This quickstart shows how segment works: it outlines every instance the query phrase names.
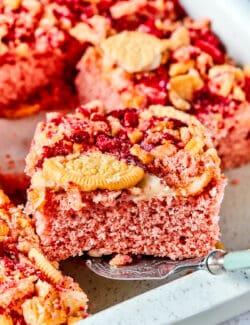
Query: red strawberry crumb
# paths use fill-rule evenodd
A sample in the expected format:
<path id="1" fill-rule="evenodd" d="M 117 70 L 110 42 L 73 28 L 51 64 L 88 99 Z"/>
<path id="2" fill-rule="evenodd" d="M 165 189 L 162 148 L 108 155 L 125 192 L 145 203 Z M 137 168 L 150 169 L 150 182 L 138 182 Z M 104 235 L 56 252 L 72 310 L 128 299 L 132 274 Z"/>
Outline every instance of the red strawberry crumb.
<path id="1" fill-rule="evenodd" d="M 92 113 L 91 120 L 94 121 L 106 121 L 106 118 L 103 114 L 95 113 L 93 115 Z"/>
<path id="2" fill-rule="evenodd" d="M 79 144 L 84 142 L 88 142 L 90 137 L 89 138 L 89 134 L 87 132 L 80 130 L 76 132 L 70 137 L 70 140 L 74 142 Z"/>
<path id="3" fill-rule="evenodd" d="M 138 31 L 146 33 L 151 34 L 159 38 L 168 37 L 163 32 L 163 31 L 158 29 L 155 25 L 155 20 L 153 19 L 148 19 L 145 23 L 141 24 L 138 28 Z"/>
<path id="4" fill-rule="evenodd" d="M 124 115 L 124 126 L 131 127 L 137 127 L 138 125 L 138 114 L 135 109 L 131 109 L 133 110 L 127 110 L 125 114 Z"/>
<path id="5" fill-rule="evenodd" d="M 87 109 L 81 106 L 78 108 L 77 107 L 77 112 L 81 113 L 82 115 L 89 118 L 90 114 L 90 111 Z"/>
<path id="6" fill-rule="evenodd" d="M 244 89 L 246 96 L 246 100 L 250 102 L 250 77 L 245 77 L 244 85 Z"/>
<path id="7" fill-rule="evenodd" d="M 166 90 L 166 89 L 168 82 L 168 73 L 167 69 L 163 66 L 161 66 L 161 67 L 154 71 L 154 73 L 145 73 L 141 76 L 137 76 L 140 78 L 140 82 L 146 86 L 149 87 L 155 88 L 159 90 Z"/>
<path id="8" fill-rule="evenodd" d="M 217 48 L 213 45 L 206 41 L 199 39 L 197 40 L 196 40 L 194 45 L 199 48 L 203 51 L 210 55 L 214 59 L 215 63 L 220 64 L 224 63 L 225 57 L 224 59 L 224 54 Z"/>
<path id="9" fill-rule="evenodd" d="M 47 153 L 47 157 L 51 157 L 61 155 L 67 155 L 71 153 L 72 148 L 72 144 L 68 144 L 66 143 L 62 140 L 60 140 L 52 147 L 45 147 L 45 152 Z"/>
<path id="10" fill-rule="evenodd" d="M 126 110 L 124 109 L 122 110 L 114 110 L 109 114 L 112 116 L 116 118 L 121 119 L 124 117 L 124 114 Z"/>
<path id="11" fill-rule="evenodd" d="M 119 140 L 114 138 L 112 138 L 106 135 L 102 134 L 100 135 L 98 135 L 96 139 L 96 145 L 102 152 L 109 151 L 119 148 L 120 144 Z"/>

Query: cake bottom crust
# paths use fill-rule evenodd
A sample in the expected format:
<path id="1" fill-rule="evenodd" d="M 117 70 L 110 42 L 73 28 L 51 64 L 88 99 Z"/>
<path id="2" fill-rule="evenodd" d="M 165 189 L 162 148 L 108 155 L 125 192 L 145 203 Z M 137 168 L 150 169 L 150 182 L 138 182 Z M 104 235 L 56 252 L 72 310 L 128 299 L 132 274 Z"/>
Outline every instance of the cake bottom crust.
<path id="1" fill-rule="evenodd" d="M 219 236 L 218 215 L 226 181 L 223 179 L 212 187 L 208 188 L 200 195 L 186 198 L 174 196 L 165 196 L 152 198 L 148 200 L 141 200 L 136 203 L 125 192 L 118 197 L 116 192 L 83 193 L 68 191 L 47 191 L 45 195 L 45 204 L 34 213 L 37 233 L 40 237 L 44 253 L 50 259 L 62 260 L 72 256 L 81 255 L 85 252 L 102 255 L 114 253 L 131 254 L 141 254 L 159 256 L 167 256 L 173 259 L 180 259 L 206 255 L 208 251 L 214 248 Z"/>

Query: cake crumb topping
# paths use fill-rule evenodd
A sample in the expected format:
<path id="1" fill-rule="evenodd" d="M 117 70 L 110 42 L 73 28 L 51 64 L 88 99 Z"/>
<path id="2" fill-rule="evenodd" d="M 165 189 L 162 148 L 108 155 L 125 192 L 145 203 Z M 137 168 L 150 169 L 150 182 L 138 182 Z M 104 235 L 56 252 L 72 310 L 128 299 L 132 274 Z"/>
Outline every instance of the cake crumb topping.
<path id="1" fill-rule="evenodd" d="M 118 191 L 134 188 L 147 174 L 152 174 L 164 180 L 164 186 L 168 186 L 175 193 L 182 196 L 197 195 L 213 182 L 222 177 L 220 170 L 220 161 L 212 146 L 212 141 L 208 133 L 199 121 L 193 116 L 169 106 L 152 105 L 145 109 L 137 110 L 133 108 L 128 108 L 105 113 L 105 109 L 101 103 L 93 102 L 77 109 L 75 114 L 49 114 L 46 122 L 40 124 L 34 140 L 36 150 L 31 150 L 27 158 L 27 171 L 32 178 L 32 189 L 30 197 L 36 206 L 42 206 L 44 198 L 43 189 L 62 187 L 67 190 L 73 186 L 78 186 L 80 191 L 111 190 Z M 177 166 L 174 170 L 171 166 Z"/>

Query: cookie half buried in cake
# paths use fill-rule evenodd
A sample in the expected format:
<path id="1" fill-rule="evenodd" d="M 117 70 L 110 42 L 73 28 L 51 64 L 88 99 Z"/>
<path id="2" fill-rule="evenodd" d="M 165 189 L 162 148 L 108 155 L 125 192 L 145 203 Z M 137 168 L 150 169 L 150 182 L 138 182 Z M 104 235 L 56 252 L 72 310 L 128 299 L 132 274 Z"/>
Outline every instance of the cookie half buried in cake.
<path id="1" fill-rule="evenodd" d="M 60 260 L 87 252 L 91 255 L 98 255 L 116 253 L 167 256 L 173 259 L 179 259 L 205 255 L 210 249 L 214 248 L 219 236 L 218 215 L 225 185 L 225 179 L 220 170 L 220 161 L 207 132 L 197 119 L 173 108 L 156 105 L 140 111 L 131 108 L 104 114 L 105 108 L 98 102 L 93 102 L 88 105 L 79 107 L 74 114 L 63 115 L 59 113 L 49 113 L 46 121 L 38 125 L 27 159 L 26 173 L 31 176 L 31 186 L 28 192 L 27 211 L 33 216 L 45 255 L 50 259 Z"/>
<path id="2" fill-rule="evenodd" d="M 24 215 L 20 209 L 11 204 L 9 200 L 0 189 L 0 275 L 1 279 L 0 288 L 0 324 L 6 324 L 10 325 L 15 324 L 52 324 L 56 325 L 65 324 L 72 324 L 86 317 L 87 315 L 87 298 L 85 294 L 75 282 L 69 277 L 62 275 L 58 268 L 58 263 L 49 261 L 42 253 L 40 249 L 39 239 L 35 232 L 33 223 L 30 218 Z"/>
<path id="3" fill-rule="evenodd" d="M 79 73 L 75 81 L 82 104 L 93 99 L 101 99 L 109 110 L 130 106 L 137 107 L 147 107 L 152 104 L 171 105 L 195 116 L 211 131 L 214 143 L 221 159 L 223 168 L 230 168 L 241 165 L 250 161 L 250 73 L 248 68 L 244 70 L 234 65 L 231 59 L 227 57 L 219 40 L 212 32 L 208 20 L 194 21 L 187 17 L 183 21 L 155 24 L 155 31 L 138 28 L 134 31 L 126 31 L 114 35 L 101 42 L 100 46 L 94 47 L 89 47 L 78 64 Z"/>

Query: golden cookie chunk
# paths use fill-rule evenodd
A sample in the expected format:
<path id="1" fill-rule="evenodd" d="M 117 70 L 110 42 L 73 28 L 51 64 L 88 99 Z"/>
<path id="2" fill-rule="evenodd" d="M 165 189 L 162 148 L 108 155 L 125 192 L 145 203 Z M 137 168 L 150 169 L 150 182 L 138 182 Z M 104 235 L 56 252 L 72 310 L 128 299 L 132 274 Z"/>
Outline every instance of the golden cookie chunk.
<path id="1" fill-rule="evenodd" d="M 15 49 L 15 53 L 19 55 L 20 57 L 24 58 L 28 57 L 30 53 L 29 49 L 29 45 L 26 43 L 23 42 L 19 44 Z"/>
<path id="2" fill-rule="evenodd" d="M 195 154 L 202 153 L 203 151 L 204 144 L 200 139 L 194 138 L 193 138 L 185 145 L 184 150 L 192 152 Z"/>
<path id="3" fill-rule="evenodd" d="M 217 249 L 226 250 L 226 249 L 222 242 L 220 241 L 218 241 L 215 246 L 216 248 Z"/>
<path id="4" fill-rule="evenodd" d="M 4 315 L 0 315 L 0 324 L 3 325 L 12 325 L 14 324 L 11 317 L 9 316 Z"/>
<path id="5" fill-rule="evenodd" d="M 193 180 L 187 185 L 185 189 L 180 189 L 182 193 L 184 196 L 197 195 L 201 193 L 205 187 L 209 184 L 213 177 L 213 174 L 208 170 L 199 176 L 193 177 Z"/>
<path id="6" fill-rule="evenodd" d="M 224 65 L 216 65 L 211 68 L 210 69 L 208 75 L 209 79 L 212 79 L 216 77 L 225 73 L 232 73 L 235 80 L 241 82 L 244 78 L 244 73 L 242 69 L 226 64 L 222 64 Z"/>
<path id="7" fill-rule="evenodd" d="M 61 273 L 48 261 L 48 259 L 35 248 L 33 248 L 29 251 L 28 255 L 29 259 L 34 260 L 35 264 L 52 282 L 56 284 L 60 283 L 63 279 L 63 277 Z"/>
<path id="8" fill-rule="evenodd" d="M 175 76 L 170 79 L 170 88 L 176 92 L 179 96 L 185 100 L 190 101 L 192 100 L 193 94 L 195 91 L 203 86 L 203 82 L 199 75 L 200 74 L 193 74 L 189 73 L 189 74 Z"/>
<path id="9" fill-rule="evenodd" d="M 9 232 L 9 228 L 6 222 L 2 220 L 0 220 L 0 242 L 5 240 L 5 238 L 8 234 Z"/>
<path id="10" fill-rule="evenodd" d="M 6 222 L 2 220 L 0 220 L 0 236 L 6 236 L 9 232 L 9 228 Z"/>
<path id="11" fill-rule="evenodd" d="M 53 180 L 58 185 L 64 186 L 71 182 L 80 186 L 82 191 L 92 191 L 98 189 L 119 190 L 131 187 L 137 184 L 144 176 L 144 172 L 142 168 L 120 161 L 113 156 L 99 152 L 90 152 L 92 153 L 77 155 L 70 155 L 66 157 L 54 157 L 46 160 L 43 165 L 43 173 L 42 177 L 48 180 Z"/>
<path id="12" fill-rule="evenodd" d="M 169 98 L 172 104 L 177 108 L 183 111 L 186 111 L 190 109 L 191 107 L 190 103 L 185 100 L 181 97 L 180 97 L 178 93 L 177 94 L 174 90 L 170 90 L 169 93 Z"/>
<path id="13" fill-rule="evenodd" d="M 165 157 L 170 156 L 176 153 L 177 150 L 175 146 L 169 142 L 166 143 L 162 145 L 160 145 L 156 147 L 152 150 L 151 149 L 151 154 L 156 158 L 163 160 Z"/>
<path id="14" fill-rule="evenodd" d="M 190 43 L 190 39 L 189 32 L 187 28 L 183 26 L 181 26 L 175 30 L 172 34 L 170 39 L 166 41 L 168 41 L 168 48 L 172 50 L 178 49 L 179 48 L 183 46 L 188 46 Z"/>
<path id="15" fill-rule="evenodd" d="M 168 46 L 168 41 L 159 39 L 157 37 L 144 33 L 133 31 L 125 31 L 115 35 L 108 38 L 101 43 L 101 47 L 104 53 L 104 62 L 107 61 L 113 60 L 123 67 L 126 71 L 131 73 L 145 71 L 153 70 L 157 68 L 161 63 L 162 53 L 166 50 Z"/>
<path id="16" fill-rule="evenodd" d="M 103 40 L 106 38 L 107 31 L 109 27 L 109 23 L 108 19 L 99 15 L 95 15 L 88 19 L 88 25 L 84 22 L 80 22 L 78 23 L 73 27 L 69 30 L 70 35 L 82 43 L 87 42 L 89 42 L 93 44 L 98 44 Z"/>
<path id="17" fill-rule="evenodd" d="M 187 73 L 190 69 L 190 68 L 194 68 L 195 63 L 194 62 L 193 60 L 190 60 L 186 62 L 182 62 L 172 63 L 169 68 L 169 73 L 170 77 L 173 77 L 178 75 Z"/>
<path id="18" fill-rule="evenodd" d="M 234 83 L 234 76 L 232 72 L 224 72 L 226 73 L 219 74 L 212 79 L 209 83 L 209 87 L 212 92 L 224 97 L 226 97 L 231 93 Z"/>
<path id="19" fill-rule="evenodd" d="M 130 153 L 136 156 L 145 164 L 149 164 L 154 160 L 154 156 L 150 153 L 141 148 L 140 145 L 136 144 L 132 146 L 130 150 Z"/>
<path id="20" fill-rule="evenodd" d="M 246 77 L 250 77 L 250 65 L 246 65 L 245 67 L 244 65 L 243 72 Z"/>
<path id="21" fill-rule="evenodd" d="M 153 105 L 151 106 L 150 106 L 149 110 L 153 116 L 157 116 L 158 118 L 165 117 L 170 119 L 177 120 L 186 124 L 187 124 L 188 129 L 190 134 L 190 138 L 194 137 L 201 142 L 204 143 L 205 137 L 207 142 L 209 140 L 206 136 L 206 131 L 203 125 L 193 116 L 182 111 L 176 109 L 170 106 L 166 106 L 166 107 L 159 105 Z M 179 129 L 178 126 L 177 129 Z"/>
<path id="22" fill-rule="evenodd" d="M 18 9 L 21 4 L 21 0 L 3 0 L 3 2 L 4 6 L 11 9 L 11 10 L 15 10 Z"/>
<path id="23" fill-rule="evenodd" d="M 143 137 L 143 133 L 140 130 L 136 129 L 132 131 L 133 132 L 128 133 L 128 136 L 130 140 L 132 143 L 136 143 L 140 141 Z"/>
<path id="24" fill-rule="evenodd" d="M 243 90 L 239 86 L 235 85 L 233 88 L 233 92 L 232 95 L 235 100 L 244 101 L 246 100 L 246 96 Z"/>

